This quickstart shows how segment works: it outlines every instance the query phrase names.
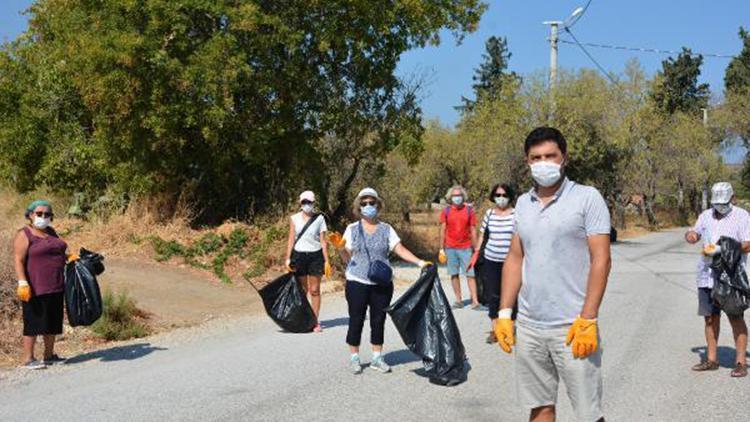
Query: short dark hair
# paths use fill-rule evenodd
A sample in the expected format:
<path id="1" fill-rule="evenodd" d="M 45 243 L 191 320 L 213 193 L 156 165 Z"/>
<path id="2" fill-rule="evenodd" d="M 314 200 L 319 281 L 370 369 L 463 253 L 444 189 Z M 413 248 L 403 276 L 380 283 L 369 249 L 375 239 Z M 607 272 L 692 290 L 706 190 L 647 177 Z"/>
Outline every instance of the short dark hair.
<path id="1" fill-rule="evenodd" d="M 494 185 L 489 193 L 488 197 L 490 201 L 494 201 L 494 194 L 498 188 L 502 188 L 505 192 L 508 197 L 510 204 L 514 201 L 516 197 L 516 193 L 513 187 L 506 183 L 499 183 Z"/>
<path id="2" fill-rule="evenodd" d="M 530 132 L 526 138 L 524 148 L 525 154 L 528 155 L 530 149 L 533 147 L 542 143 L 550 141 L 556 143 L 563 154 L 567 154 L 567 143 L 563 135 L 558 129 L 551 127 L 537 127 Z"/>

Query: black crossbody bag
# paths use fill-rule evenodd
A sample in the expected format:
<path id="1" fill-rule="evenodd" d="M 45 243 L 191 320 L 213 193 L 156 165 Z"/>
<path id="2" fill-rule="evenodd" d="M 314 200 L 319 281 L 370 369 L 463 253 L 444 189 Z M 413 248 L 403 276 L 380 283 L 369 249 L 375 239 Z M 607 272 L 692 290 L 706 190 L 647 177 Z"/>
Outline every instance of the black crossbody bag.
<path id="1" fill-rule="evenodd" d="M 366 238 L 361 220 L 358 224 L 359 231 L 362 238 L 363 246 L 368 257 L 369 266 L 367 275 L 368 279 L 379 285 L 388 285 L 392 283 L 393 275 L 393 271 L 391 267 L 388 263 L 381 260 L 377 260 L 373 261 L 370 256 L 366 243 Z"/>

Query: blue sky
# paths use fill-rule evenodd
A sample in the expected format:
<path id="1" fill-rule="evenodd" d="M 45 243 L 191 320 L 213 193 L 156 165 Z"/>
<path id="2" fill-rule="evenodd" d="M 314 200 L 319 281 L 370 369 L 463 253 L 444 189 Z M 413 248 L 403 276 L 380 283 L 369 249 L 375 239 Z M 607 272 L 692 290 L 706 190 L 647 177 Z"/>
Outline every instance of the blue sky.
<path id="1" fill-rule="evenodd" d="M 522 74 L 548 70 L 549 61 L 548 27 L 541 23 L 546 20 L 564 20 L 575 8 L 584 4 L 587 0 L 488 0 L 489 9 L 482 18 L 478 31 L 467 36 L 462 44 L 457 46 L 449 33 L 443 34 L 441 45 L 408 52 L 403 56 L 398 69 L 400 75 L 407 76 L 413 73 L 426 73 L 430 82 L 424 94 L 423 109 L 427 118 L 439 118 L 443 124 L 454 125 L 459 116 L 452 106 L 458 105 L 462 95 L 471 96 L 472 75 L 481 60 L 485 40 L 492 35 L 507 37 L 511 52 L 510 69 Z M 621 1 L 593 0 L 585 14 L 573 28 L 576 35 L 583 42 L 674 50 L 686 46 L 697 52 L 737 54 L 742 47 L 737 34 L 740 25 L 750 29 L 750 0 L 635 0 Z M 607 70 L 621 72 L 628 58 L 637 57 L 650 75 L 657 71 L 666 55 L 590 48 L 590 52 Z M 26 28 L 26 17 L 19 14 L 32 2 L 28 0 L 1 0 L 0 5 L 0 40 L 11 40 Z M 723 88 L 723 76 L 729 59 L 705 58 L 701 80 L 710 84 L 713 92 L 720 95 Z M 560 44 L 559 66 L 570 69 L 595 67 L 575 45 Z"/>

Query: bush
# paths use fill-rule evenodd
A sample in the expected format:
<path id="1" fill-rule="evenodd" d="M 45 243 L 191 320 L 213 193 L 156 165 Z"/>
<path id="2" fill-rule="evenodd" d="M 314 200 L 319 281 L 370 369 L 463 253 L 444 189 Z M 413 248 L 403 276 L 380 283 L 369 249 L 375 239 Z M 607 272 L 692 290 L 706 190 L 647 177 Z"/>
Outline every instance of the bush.
<path id="1" fill-rule="evenodd" d="M 103 296 L 103 305 L 104 309 L 102 317 L 95 323 L 91 327 L 92 331 L 98 336 L 106 340 L 125 340 L 133 338 L 139 338 L 148 335 L 149 331 L 148 326 L 141 321 L 146 318 L 144 312 L 137 308 L 134 300 L 125 292 L 121 292 L 116 295 L 108 289 Z"/>

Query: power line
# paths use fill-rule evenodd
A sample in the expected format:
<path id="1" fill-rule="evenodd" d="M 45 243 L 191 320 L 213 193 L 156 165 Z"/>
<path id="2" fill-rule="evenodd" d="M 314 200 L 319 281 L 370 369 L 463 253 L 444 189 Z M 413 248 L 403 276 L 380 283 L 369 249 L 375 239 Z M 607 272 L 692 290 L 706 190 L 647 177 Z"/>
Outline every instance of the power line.
<path id="1" fill-rule="evenodd" d="M 618 84 L 606 70 L 588 51 L 578 40 L 572 32 L 569 27 L 564 27 L 564 30 L 573 38 L 574 42 L 572 42 L 565 40 L 559 40 L 566 43 L 576 44 L 584 53 L 597 67 L 601 73 L 605 76 L 616 86 L 618 86 Z"/>
<path id="2" fill-rule="evenodd" d="M 678 55 L 682 53 L 681 51 L 665 50 L 649 48 L 631 47 L 611 45 L 592 43 L 581 43 L 577 41 L 570 31 L 567 31 L 575 41 L 561 39 L 558 41 L 568 44 L 598 48 L 632 51 L 661 54 Z M 693 55 L 700 55 L 705 57 L 720 58 L 733 58 L 736 56 L 722 54 L 708 53 L 692 52 Z"/>

